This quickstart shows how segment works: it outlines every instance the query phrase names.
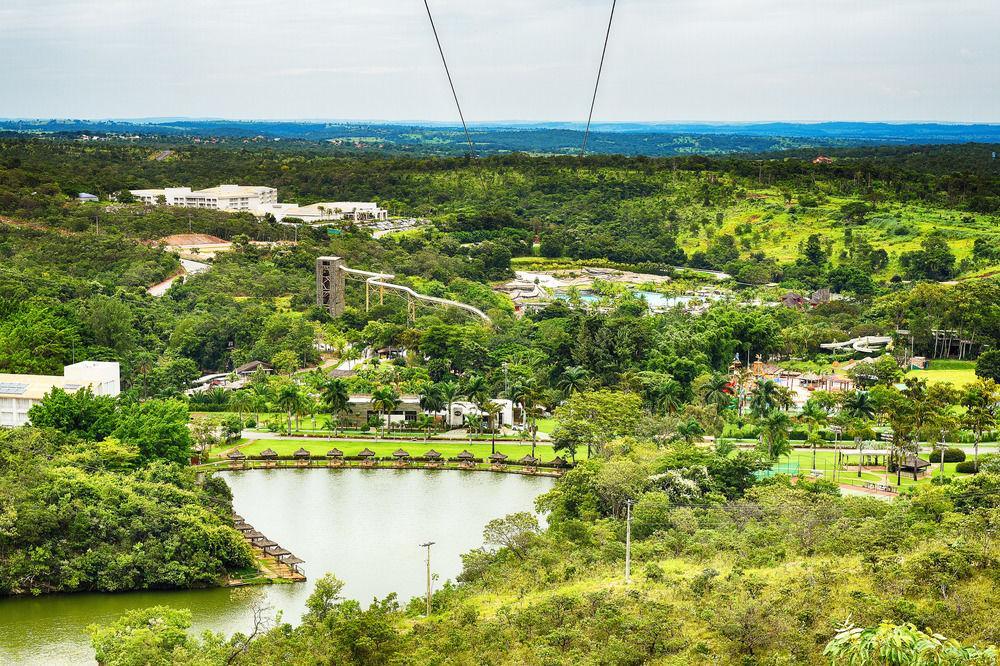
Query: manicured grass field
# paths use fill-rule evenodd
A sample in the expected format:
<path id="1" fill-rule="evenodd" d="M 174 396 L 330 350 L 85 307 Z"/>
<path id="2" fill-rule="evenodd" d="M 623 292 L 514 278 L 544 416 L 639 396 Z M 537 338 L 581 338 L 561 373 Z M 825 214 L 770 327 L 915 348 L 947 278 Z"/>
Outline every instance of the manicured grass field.
<path id="1" fill-rule="evenodd" d="M 895 486 L 896 480 L 896 473 L 888 474 L 888 480 L 885 472 L 876 472 L 862 471 L 861 479 L 857 477 L 857 464 L 849 464 L 840 468 L 836 473 L 836 478 L 838 482 L 861 486 L 866 482 L 872 482 L 881 483 L 886 480 L 891 485 Z M 801 474 L 808 474 L 813 468 L 813 455 L 810 450 L 798 449 L 788 456 L 780 458 L 777 463 L 779 473 L 788 464 L 792 470 L 797 462 Z M 832 451 L 816 451 L 816 469 L 821 472 L 824 479 L 833 480 L 835 467 L 836 453 Z M 932 476 L 920 477 L 917 482 L 913 481 L 912 474 L 902 473 L 902 486 L 911 486 L 915 484 L 929 484 L 932 478 L 940 475 L 940 463 L 932 463 Z M 945 463 L 944 468 L 946 477 L 966 477 L 970 475 L 958 474 L 955 470 L 957 463 Z M 927 455 L 922 453 L 921 458 L 927 460 Z M 849 460 L 857 461 L 856 457 Z"/>
<path id="2" fill-rule="evenodd" d="M 975 373 L 975 361 L 936 360 L 929 362 L 927 370 L 910 370 L 906 376 L 923 379 L 930 383 L 947 383 L 959 388 L 977 382 L 977 377 Z"/>
<path id="3" fill-rule="evenodd" d="M 446 442 L 404 442 L 382 443 L 336 440 L 332 441 L 320 440 L 307 442 L 288 440 L 255 440 L 239 446 L 240 450 L 248 456 L 258 455 L 267 448 L 271 448 L 281 456 L 290 456 L 300 448 L 304 448 L 316 457 L 325 457 L 326 452 L 335 447 L 343 451 L 346 456 L 354 456 L 366 447 L 375 452 L 377 457 L 388 457 L 401 447 L 415 457 L 421 456 L 431 448 L 448 458 L 454 457 L 463 450 L 467 450 L 480 458 L 487 458 L 491 452 L 490 443 Z M 531 453 L 530 443 L 522 445 L 508 442 L 497 442 L 497 451 L 504 453 L 514 460 Z M 539 444 L 536 448 L 536 456 L 547 462 L 553 459 L 556 455 L 551 446 Z M 212 452 L 212 457 L 221 457 L 223 449 L 217 449 Z"/>

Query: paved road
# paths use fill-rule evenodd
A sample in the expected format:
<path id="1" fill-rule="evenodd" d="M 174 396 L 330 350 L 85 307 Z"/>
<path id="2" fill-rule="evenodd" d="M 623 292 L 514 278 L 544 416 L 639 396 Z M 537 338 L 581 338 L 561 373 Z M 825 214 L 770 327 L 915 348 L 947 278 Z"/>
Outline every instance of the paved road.
<path id="1" fill-rule="evenodd" d="M 206 271 L 210 269 L 210 264 L 184 259 L 180 259 L 182 269 L 181 273 L 149 288 L 148 293 L 155 297 L 162 297 L 174 282 L 180 277 L 187 274 L 194 275 Z"/>

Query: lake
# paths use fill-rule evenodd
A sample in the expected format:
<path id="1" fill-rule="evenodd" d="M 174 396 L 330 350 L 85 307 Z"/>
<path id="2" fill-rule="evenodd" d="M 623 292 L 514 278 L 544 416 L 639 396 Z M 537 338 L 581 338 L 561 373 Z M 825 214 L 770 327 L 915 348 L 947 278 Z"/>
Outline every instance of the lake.
<path id="1" fill-rule="evenodd" d="M 406 470 L 315 469 L 221 472 L 234 491 L 234 509 L 259 530 L 303 560 L 308 583 L 244 588 L 104 594 L 73 594 L 0 600 L 0 663 L 31 664 L 94 664 L 85 630 L 90 623 L 109 623 L 128 610 L 157 604 L 192 609 L 195 631 L 207 629 L 228 634 L 249 629 L 253 603 L 262 603 L 291 623 L 298 623 L 315 580 L 330 571 L 345 581 L 344 596 L 364 602 L 396 591 L 402 604 L 425 591 L 425 550 L 418 545 L 432 540 L 432 571 L 439 576 L 436 588 L 461 572 L 461 553 L 482 545 L 482 529 L 489 520 L 518 511 L 532 511 L 535 498 L 553 487 L 552 478 L 481 472 Z"/>

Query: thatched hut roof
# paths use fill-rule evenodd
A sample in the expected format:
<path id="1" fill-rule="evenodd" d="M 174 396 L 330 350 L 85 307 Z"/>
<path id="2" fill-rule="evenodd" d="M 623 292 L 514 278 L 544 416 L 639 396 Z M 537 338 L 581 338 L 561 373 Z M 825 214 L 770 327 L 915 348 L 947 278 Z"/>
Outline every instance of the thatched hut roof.
<path id="1" fill-rule="evenodd" d="M 334 448 L 327 452 L 326 456 L 329 458 L 342 458 L 345 454 L 337 448 Z"/>
<path id="2" fill-rule="evenodd" d="M 375 456 L 375 452 L 371 450 L 366 447 L 362 451 L 358 453 L 358 457 L 365 458 L 370 458 Z"/>
<path id="3" fill-rule="evenodd" d="M 471 460 L 475 459 L 475 455 L 466 450 L 464 450 L 458 454 L 457 454 L 456 458 L 460 460 Z"/>
<path id="4" fill-rule="evenodd" d="M 425 453 L 423 457 L 427 459 L 437 460 L 441 458 L 442 454 L 432 449 Z"/>
<path id="5" fill-rule="evenodd" d="M 304 560 L 294 556 L 285 557 L 282 561 L 286 564 L 291 565 L 296 565 L 304 563 Z"/>
<path id="6" fill-rule="evenodd" d="M 931 463 L 912 454 L 906 456 L 905 460 L 901 465 L 902 469 L 911 471 L 915 468 L 919 472 L 931 466 Z"/>
<path id="7" fill-rule="evenodd" d="M 538 459 L 534 457 L 529 454 L 527 454 L 521 458 L 519 462 L 523 464 L 530 465 L 537 464 Z"/>
<path id="8" fill-rule="evenodd" d="M 234 522 L 242 522 L 246 520 L 240 515 L 233 512 L 232 519 L 233 517 Z"/>
<path id="9" fill-rule="evenodd" d="M 398 449 L 392 454 L 394 458 L 401 459 L 409 458 L 411 457 L 409 453 L 401 448 Z"/>
<path id="10" fill-rule="evenodd" d="M 303 448 L 300 448 L 293 453 L 293 457 L 298 458 L 307 458 L 311 457 L 311 453 L 307 450 Z"/>
<path id="11" fill-rule="evenodd" d="M 245 537 L 251 540 L 257 540 L 266 538 L 264 534 L 256 530 L 252 530 L 244 534 Z"/>
<path id="12" fill-rule="evenodd" d="M 251 532 L 256 530 L 251 524 L 247 523 L 240 523 L 235 525 L 235 529 L 242 532 Z"/>
<path id="13" fill-rule="evenodd" d="M 277 556 L 290 555 L 291 553 L 285 549 L 281 547 L 276 545 L 265 548 L 266 553 L 273 556 Z"/>
<path id="14" fill-rule="evenodd" d="M 556 456 L 549 464 L 559 467 L 563 467 L 567 465 L 567 461 L 560 456 Z"/>
<path id="15" fill-rule="evenodd" d="M 260 455 L 261 458 L 270 459 L 276 459 L 279 457 L 277 453 L 273 449 L 269 448 L 261 452 Z"/>
<path id="16" fill-rule="evenodd" d="M 226 456 L 231 460 L 241 460 L 246 459 L 246 455 L 239 450 L 232 451 Z"/>
<path id="17" fill-rule="evenodd" d="M 265 537 L 261 540 L 254 544 L 258 547 L 265 548 L 272 547 L 278 545 L 277 543 Z"/>
<path id="18" fill-rule="evenodd" d="M 500 452 L 495 452 L 489 456 L 489 460 L 496 462 L 502 462 L 508 459 L 507 455 Z"/>

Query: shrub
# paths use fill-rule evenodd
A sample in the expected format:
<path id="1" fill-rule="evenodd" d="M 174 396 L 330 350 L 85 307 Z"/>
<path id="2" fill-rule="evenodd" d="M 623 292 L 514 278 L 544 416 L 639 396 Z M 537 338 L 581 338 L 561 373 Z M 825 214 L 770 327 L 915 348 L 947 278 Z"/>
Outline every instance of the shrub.
<path id="1" fill-rule="evenodd" d="M 954 448 L 948 448 L 943 450 L 944 462 L 949 463 L 954 462 L 959 463 L 966 460 L 966 454 L 962 449 Z M 941 463 L 942 449 L 937 449 L 930 453 L 929 459 L 931 463 Z"/>
<path id="2" fill-rule="evenodd" d="M 956 465 L 956 472 L 960 473 L 969 474 L 973 474 L 978 472 L 978 466 L 976 462 L 972 460 L 967 460 L 962 462 L 961 462 Z"/>

